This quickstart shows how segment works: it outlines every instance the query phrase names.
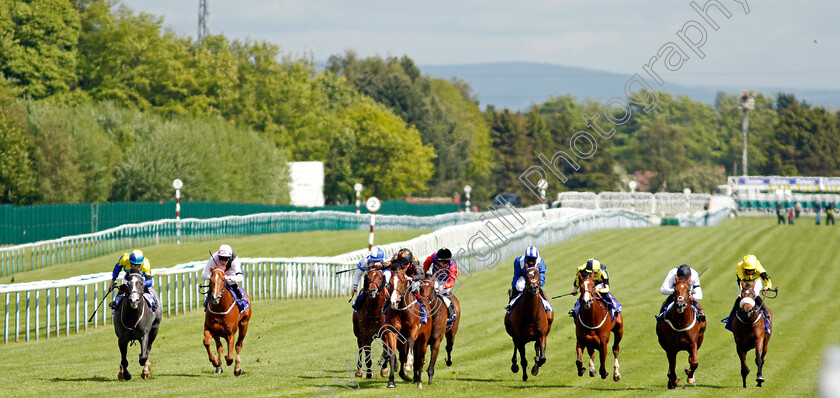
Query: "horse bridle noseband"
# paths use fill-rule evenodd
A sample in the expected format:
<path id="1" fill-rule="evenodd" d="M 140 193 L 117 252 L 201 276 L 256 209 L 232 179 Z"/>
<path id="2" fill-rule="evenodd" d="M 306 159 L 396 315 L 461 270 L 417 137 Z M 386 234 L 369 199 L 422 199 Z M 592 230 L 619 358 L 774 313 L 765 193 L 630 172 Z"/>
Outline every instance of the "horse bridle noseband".
<path id="1" fill-rule="evenodd" d="M 133 327 L 128 327 L 124 322 L 124 316 L 125 312 L 121 308 L 120 315 L 120 321 L 122 325 L 126 330 L 133 331 L 139 324 L 143 317 L 145 312 L 146 304 L 142 293 L 140 293 L 140 300 L 141 312 L 136 321 Z M 138 283 L 145 283 L 141 280 L 136 282 L 134 280 L 142 277 L 138 274 L 132 274 L 129 277 L 129 284 Z M 129 300 L 128 293 L 127 291 L 121 303 L 123 307 L 127 304 L 124 303 Z"/>

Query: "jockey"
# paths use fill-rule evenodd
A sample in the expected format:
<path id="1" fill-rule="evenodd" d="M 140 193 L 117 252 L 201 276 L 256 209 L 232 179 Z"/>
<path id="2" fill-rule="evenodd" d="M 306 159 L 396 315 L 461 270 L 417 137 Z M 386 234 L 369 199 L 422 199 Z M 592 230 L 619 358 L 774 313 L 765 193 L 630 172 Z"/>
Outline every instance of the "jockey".
<path id="1" fill-rule="evenodd" d="M 121 271 L 125 271 L 125 277 L 123 285 L 127 279 L 129 271 L 133 269 L 141 273 L 145 280 L 145 292 L 151 293 L 153 301 L 157 302 L 157 295 L 153 287 L 153 280 L 151 274 L 151 269 L 149 260 L 145 258 L 141 250 L 134 250 L 134 251 L 122 254 L 115 265 L 112 274 L 112 281 L 109 287 L 108 293 L 114 289 L 116 284 L 116 280 Z M 110 309 L 115 309 L 124 295 L 121 291 L 109 305 Z"/>
<path id="2" fill-rule="evenodd" d="M 666 309 L 674 300 L 674 288 L 677 277 L 686 278 L 689 282 L 693 298 L 693 304 L 698 320 L 705 321 L 705 315 L 699 302 L 703 297 L 699 276 L 697 271 L 685 264 L 670 270 L 663 282 L 660 289 L 662 294 L 669 295 L 663 303 L 659 313 L 656 317 L 657 321 L 662 321 Z"/>
<path id="3" fill-rule="evenodd" d="M 609 278 L 606 266 L 598 260 L 594 258 L 589 258 L 586 263 L 578 267 L 574 281 L 572 295 L 577 295 L 579 287 L 577 275 L 581 273 L 589 273 L 593 274 L 593 280 L 595 283 L 595 288 L 599 291 L 606 302 L 614 312 L 614 316 L 622 312 L 622 305 L 618 303 L 616 298 L 610 293 Z M 581 304 L 577 300 L 573 309 L 569 311 L 569 316 L 574 317 L 577 313 Z"/>
<path id="4" fill-rule="evenodd" d="M 230 245 L 222 244 L 217 252 L 213 253 L 203 269 L 201 277 L 205 280 L 209 280 L 211 275 L 212 269 L 218 267 L 223 269 L 225 276 L 225 283 L 230 287 L 238 301 L 243 300 L 243 293 L 242 289 L 238 284 L 244 282 L 244 277 L 241 268 L 241 263 L 238 257 L 234 254 Z"/>
<path id="5" fill-rule="evenodd" d="M 755 282 L 754 288 L 755 296 L 755 307 L 760 308 L 766 317 L 767 314 L 763 305 L 763 300 L 761 296 L 762 291 L 766 291 L 772 289 L 772 282 L 768 274 L 759 261 L 754 255 L 751 254 L 744 257 L 742 261 L 736 266 L 736 282 L 738 286 L 739 292 L 729 316 L 721 321 L 727 325 L 725 327 L 730 330 L 731 324 L 731 320 L 739 307 L 740 301 L 740 282 L 744 281 L 751 282 Z M 762 288 L 762 282 L 766 285 Z"/>
<path id="6" fill-rule="evenodd" d="M 528 268 L 539 267 L 540 277 L 540 287 L 544 286 L 545 280 L 546 265 L 543 259 L 539 255 L 538 249 L 534 246 L 529 246 L 526 250 L 524 255 L 517 257 L 514 261 L 514 274 L 511 285 L 513 287 L 508 291 L 510 302 L 505 308 L 508 312 L 513 306 L 518 298 L 524 290 L 526 284 L 525 275 Z M 550 319 L 553 320 L 553 310 L 543 290 L 540 288 L 540 295 L 546 311 L 549 315 Z"/>
<path id="7" fill-rule="evenodd" d="M 411 251 L 406 248 L 402 248 L 396 253 L 395 253 L 390 262 L 392 270 L 397 271 L 395 270 L 405 269 L 405 275 L 411 277 L 414 282 L 421 282 L 424 278 L 424 274 L 423 269 L 419 266 L 419 261 L 415 259 Z"/>
<path id="8" fill-rule="evenodd" d="M 379 247 L 373 247 L 368 255 L 359 262 L 354 272 L 352 284 L 353 288 L 351 295 L 351 297 L 356 294 L 358 286 L 364 273 L 372 269 L 382 270 L 386 285 L 390 281 L 391 273 L 389 266 L 390 264 L 385 264 L 385 252 Z M 354 310 L 358 310 L 366 297 L 366 289 L 363 289 L 351 306 Z"/>
<path id="9" fill-rule="evenodd" d="M 447 306 L 449 316 L 447 322 L 453 322 L 458 318 L 453 304 L 449 296 L 453 286 L 457 277 L 457 263 L 449 249 L 442 248 L 425 259 L 423 269 L 427 277 L 434 280 L 434 286 L 439 296 Z"/>

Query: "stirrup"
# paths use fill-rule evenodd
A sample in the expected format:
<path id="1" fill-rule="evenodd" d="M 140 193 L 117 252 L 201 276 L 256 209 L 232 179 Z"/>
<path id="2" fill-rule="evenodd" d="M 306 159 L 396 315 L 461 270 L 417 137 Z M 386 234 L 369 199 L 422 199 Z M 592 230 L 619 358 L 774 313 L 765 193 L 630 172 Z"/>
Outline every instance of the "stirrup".
<path id="1" fill-rule="evenodd" d="M 114 309 L 116 308 L 116 301 L 113 301 L 108 304 L 109 308 Z"/>
<path id="2" fill-rule="evenodd" d="M 570 317 L 574 317 L 575 316 L 574 311 L 575 310 L 569 310 L 568 314 Z"/>

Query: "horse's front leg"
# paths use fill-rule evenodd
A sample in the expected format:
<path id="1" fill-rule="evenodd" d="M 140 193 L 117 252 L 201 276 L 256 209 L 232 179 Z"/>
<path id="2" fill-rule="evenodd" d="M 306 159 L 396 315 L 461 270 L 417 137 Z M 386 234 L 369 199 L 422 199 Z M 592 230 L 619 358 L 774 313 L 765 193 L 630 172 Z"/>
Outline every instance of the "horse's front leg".
<path id="1" fill-rule="evenodd" d="M 245 319 L 239 322 L 239 331 L 237 339 L 235 346 L 236 355 L 235 356 L 235 362 L 234 375 L 237 376 L 242 375 L 243 371 L 241 367 L 241 360 L 240 355 L 244 340 L 247 330 L 249 319 Z"/>
<path id="2" fill-rule="evenodd" d="M 750 371 L 749 367 L 746 364 L 746 358 L 747 350 L 742 348 L 736 340 L 736 347 L 737 353 L 739 357 L 741 366 L 741 371 L 740 371 L 742 378 L 742 387 L 745 388 L 747 387 L 746 383 L 746 379 Z"/>
<path id="3" fill-rule="evenodd" d="M 619 356 L 620 342 L 623 337 L 623 318 L 621 314 L 617 318 L 618 321 L 612 330 L 614 338 L 614 341 L 612 349 L 614 356 L 614 374 L 613 378 L 616 382 L 620 381 L 621 377 L 619 370 L 620 367 L 618 358 Z"/>
<path id="4" fill-rule="evenodd" d="M 218 361 L 217 362 L 218 364 L 215 371 L 218 375 L 218 373 L 223 373 L 222 361 L 223 353 L 223 347 L 221 339 L 221 337 L 217 335 L 213 336 L 215 342 L 217 354 Z"/>
<path id="5" fill-rule="evenodd" d="M 608 352 L 608 342 L 602 338 L 600 346 L 598 350 L 599 351 L 600 363 L 599 374 L 602 379 L 606 379 L 608 373 L 606 370 L 606 363 Z"/>
<path id="6" fill-rule="evenodd" d="M 517 351 L 518 353 L 517 343 L 516 339 L 513 339 L 513 354 L 511 360 L 512 364 L 511 367 L 511 371 L 516 374 L 519 370 L 519 365 L 517 362 Z"/>
<path id="7" fill-rule="evenodd" d="M 141 352 L 139 358 L 139 362 L 143 369 L 141 373 L 141 378 L 144 380 L 148 380 L 150 376 L 149 363 L 149 358 L 148 360 L 149 352 L 149 338 L 148 334 L 147 334 L 140 338 Z"/>
<path id="8" fill-rule="evenodd" d="M 757 366 L 757 375 L 756 377 L 757 387 L 762 387 L 764 380 L 762 372 L 764 355 L 765 354 L 764 349 L 765 345 L 763 336 L 756 339 L 755 347 L 756 355 L 755 362 Z"/>
<path id="9" fill-rule="evenodd" d="M 234 361 L 235 346 L 234 341 L 234 332 L 226 336 L 227 346 L 227 356 L 225 356 L 226 363 L 229 367 Z"/>
<path id="10" fill-rule="evenodd" d="M 118 380 L 131 380 L 131 373 L 127 370 L 128 362 L 126 358 L 127 353 L 128 339 L 120 338 L 118 342 L 121 355 L 120 370 L 118 374 Z"/>
<path id="11" fill-rule="evenodd" d="M 587 351 L 589 358 L 589 373 L 590 377 L 594 377 L 595 376 L 595 372 L 594 355 L 595 350 L 594 348 L 590 346 L 591 347 L 587 347 Z"/>
<path id="12" fill-rule="evenodd" d="M 689 352 L 689 359 L 688 357 L 690 368 L 685 370 L 685 371 L 688 378 L 687 381 L 690 384 L 694 384 L 695 380 L 694 374 L 698 366 L 698 362 L 697 357 L 698 348 L 696 344 L 692 344 L 691 348 Z"/>
<path id="13" fill-rule="evenodd" d="M 525 349 L 526 347 L 526 343 L 522 342 L 516 345 L 519 352 L 521 366 L 523 371 L 522 377 L 523 381 L 527 381 L 528 376 L 527 375 L 527 367 L 528 363 L 526 357 Z"/>
<path id="14" fill-rule="evenodd" d="M 582 376 L 585 372 L 585 368 L 582 361 L 583 357 L 583 349 L 584 349 L 580 341 L 581 340 L 578 340 L 576 346 L 577 359 L 576 360 L 576 365 L 578 373 L 578 376 Z"/>
<path id="15" fill-rule="evenodd" d="M 208 356 L 210 361 L 214 368 L 220 368 L 220 363 L 216 360 L 210 347 L 210 343 L 213 338 L 212 333 L 208 330 L 205 329 L 203 343 L 207 351 Z M 221 373 L 218 370 L 217 373 Z"/>
<path id="16" fill-rule="evenodd" d="M 396 372 L 397 354 L 398 347 L 397 346 L 397 338 L 396 334 L 392 332 L 389 332 L 384 334 L 384 339 L 388 348 L 388 362 L 390 365 L 389 381 L 387 385 L 388 388 L 395 388 L 396 386 L 394 380 L 394 376 Z"/>
<path id="17" fill-rule="evenodd" d="M 679 351 L 675 350 L 666 351 L 669 363 L 669 367 L 667 377 L 668 375 L 668 389 L 674 389 L 678 383 L 680 379 L 677 377 L 675 369 L 676 367 L 676 356 Z"/>
<path id="18" fill-rule="evenodd" d="M 535 343 L 535 350 L 536 354 L 535 359 L 535 364 L 531 372 L 533 376 L 538 376 L 540 368 L 546 361 L 545 351 L 546 347 L 546 336 L 541 336 Z"/>

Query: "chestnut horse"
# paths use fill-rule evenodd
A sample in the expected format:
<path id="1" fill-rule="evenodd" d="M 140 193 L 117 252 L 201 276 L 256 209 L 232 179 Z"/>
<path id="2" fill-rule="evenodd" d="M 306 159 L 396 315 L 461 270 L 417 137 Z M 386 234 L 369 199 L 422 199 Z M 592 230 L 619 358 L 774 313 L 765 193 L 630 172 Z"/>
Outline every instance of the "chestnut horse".
<path id="1" fill-rule="evenodd" d="M 537 376 L 540 368 L 546 361 L 545 353 L 547 336 L 550 332 L 551 322 L 542 302 L 540 291 L 540 273 L 538 268 L 532 267 L 527 269 L 525 274 L 526 286 L 521 296 L 510 310 L 510 312 L 505 314 L 504 322 L 507 333 L 511 336 L 514 346 L 511 369 L 514 374 L 520 370 L 516 360 L 518 351 L 520 355 L 523 381 L 527 381 L 527 361 L 525 353 L 525 345 L 533 340 L 536 353 L 535 362 L 531 372 L 533 376 Z"/>
<path id="2" fill-rule="evenodd" d="M 428 345 L 431 349 L 430 361 L 427 368 L 428 382 L 431 386 L 434 373 L 434 369 L 439 351 L 441 342 L 446 338 L 446 349 L 447 353 L 446 362 L 447 366 L 451 366 L 452 362 L 451 356 L 451 352 L 454 345 L 454 339 L 457 332 L 460 320 L 460 305 L 458 299 L 453 295 L 449 296 L 453 304 L 457 318 L 447 329 L 448 310 L 442 299 L 438 295 L 434 287 L 434 281 L 426 278 L 421 285 L 421 294 L 426 297 L 429 303 L 430 322 L 432 323 L 432 330 L 428 341 Z"/>
<path id="3" fill-rule="evenodd" d="M 746 388 L 746 378 L 750 371 L 746 363 L 746 356 L 749 350 L 756 349 L 756 354 L 757 375 L 756 377 L 757 387 L 761 387 L 764 380 L 762 372 L 765 357 L 771 334 L 766 332 L 764 319 L 765 315 L 760 307 L 756 307 L 754 286 L 756 282 L 749 282 L 741 281 L 740 307 L 736 313 L 731 326 L 741 364 L 741 372 L 743 387 Z M 772 314 L 763 301 L 762 307 L 770 321 Z M 772 323 L 769 324 L 772 332 Z"/>
<path id="4" fill-rule="evenodd" d="M 236 352 L 234 373 L 237 377 L 242 374 L 240 355 L 241 350 L 251 315 L 251 307 L 240 313 L 233 294 L 226 288 L 224 271 L 216 266 L 211 272 L 208 291 L 209 301 L 205 312 L 204 335 L 203 343 L 206 348 L 210 361 L 216 369 L 216 373 L 223 373 L 221 362 L 223 350 L 221 338 L 226 338 L 228 345 L 228 354 L 225 359 L 228 366 L 234 362 L 233 353 L 233 344 L 237 329 L 239 333 L 235 348 Z M 215 339 L 218 356 L 218 361 L 210 350 L 210 339 Z"/>
<path id="5" fill-rule="evenodd" d="M 657 322 L 656 331 L 660 345 L 666 352 L 669 361 L 668 380 L 668 389 L 674 389 L 679 381 L 675 370 L 677 353 L 681 351 L 686 351 L 690 354 L 688 359 L 690 367 L 684 371 L 688 378 L 688 383 L 693 384 L 695 381 L 694 374 L 698 366 L 697 353 L 702 344 L 707 322 L 698 320 L 692 304 L 693 298 L 690 292 L 689 280 L 684 277 L 678 277 L 674 286 L 674 301 L 670 309 L 666 311 L 661 322 Z"/>
<path id="6" fill-rule="evenodd" d="M 602 300 L 600 294 L 594 286 L 593 274 L 580 272 L 578 276 L 578 286 L 580 287 L 579 310 L 574 320 L 576 327 L 577 344 L 576 348 L 577 354 L 576 364 L 579 376 L 583 375 L 585 371 L 582 360 L 584 348 L 588 351 L 589 359 L 589 373 L 590 377 L 595 377 L 594 356 L 594 350 L 598 351 L 600 355 L 600 366 L 599 373 L 602 379 L 608 376 L 605 366 L 607 355 L 607 349 L 611 333 L 615 334 L 615 339 L 612 348 L 614 356 L 614 381 L 619 381 L 621 377 L 619 370 L 619 344 L 623 336 L 623 317 L 621 312 L 613 319 L 610 313 L 610 309 Z"/>
<path id="7" fill-rule="evenodd" d="M 371 378 L 374 376 L 371 370 L 371 345 L 375 336 L 385 323 L 385 316 L 383 310 L 388 293 L 386 289 L 387 282 L 380 270 L 372 269 L 366 274 L 365 281 L 366 297 L 359 309 L 352 317 L 353 329 L 360 352 L 364 352 L 367 378 Z M 362 357 L 359 355 L 357 362 L 356 378 L 360 378 L 363 373 Z M 382 377 L 388 376 L 387 363 L 383 360 L 381 372 Z M 383 357 L 387 354 L 383 351 Z"/>
<path id="8" fill-rule="evenodd" d="M 387 312 L 387 321 L 404 339 L 398 339 L 393 336 L 387 336 L 389 346 L 392 352 L 399 352 L 400 367 L 399 376 L 405 380 L 412 380 L 417 383 L 417 387 L 422 389 L 422 368 L 425 361 L 425 353 L 429 338 L 432 332 L 432 321 L 428 312 L 429 304 L 427 299 L 412 292 L 411 287 L 412 282 L 403 270 L 392 271 L 392 293 L 390 299 L 391 304 Z M 395 367 L 395 355 L 390 356 L 391 372 L 388 387 L 395 387 L 393 380 L 393 371 Z M 421 320 L 418 302 L 423 304 L 426 308 L 428 320 L 425 324 Z M 404 371 L 413 371 L 413 379 L 409 379 Z"/>

